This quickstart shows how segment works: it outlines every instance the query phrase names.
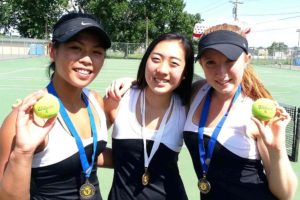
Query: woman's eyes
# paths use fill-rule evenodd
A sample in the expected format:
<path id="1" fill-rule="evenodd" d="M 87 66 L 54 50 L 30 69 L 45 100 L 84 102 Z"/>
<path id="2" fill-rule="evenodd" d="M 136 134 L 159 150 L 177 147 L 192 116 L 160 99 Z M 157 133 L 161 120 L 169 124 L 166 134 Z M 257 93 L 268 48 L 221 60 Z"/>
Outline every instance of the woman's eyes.
<path id="1" fill-rule="evenodd" d="M 78 45 L 70 45 L 69 48 L 74 51 L 82 51 L 82 47 Z M 93 50 L 92 49 L 92 53 L 100 55 L 103 55 L 104 53 L 105 52 L 101 49 L 97 49 L 97 48 Z"/>
<path id="2" fill-rule="evenodd" d="M 81 48 L 79 46 L 73 45 L 68 48 L 75 50 L 79 50 Z"/>
<path id="3" fill-rule="evenodd" d="M 94 50 L 93 53 L 101 55 L 103 55 L 104 52 L 101 50 Z"/>
<path id="4" fill-rule="evenodd" d="M 154 63 L 158 63 L 162 62 L 162 59 L 161 58 L 153 57 L 152 56 L 152 60 Z M 178 62 L 174 61 L 169 61 L 170 65 L 170 66 L 175 67 L 179 66 L 180 64 Z"/>
<path id="5" fill-rule="evenodd" d="M 212 65 L 217 64 L 212 60 L 208 60 L 204 63 L 207 65 Z"/>

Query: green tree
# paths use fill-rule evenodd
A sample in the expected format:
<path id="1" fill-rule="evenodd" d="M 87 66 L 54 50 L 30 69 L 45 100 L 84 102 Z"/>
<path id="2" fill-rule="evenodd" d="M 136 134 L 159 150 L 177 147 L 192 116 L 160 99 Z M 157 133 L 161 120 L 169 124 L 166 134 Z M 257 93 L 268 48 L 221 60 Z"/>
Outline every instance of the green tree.
<path id="1" fill-rule="evenodd" d="M 58 18 L 65 12 L 76 9 L 80 11 L 92 13 L 100 18 L 111 37 L 112 41 L 116 42 L 145 43 L 147 38 L 150 40 L 165 32 L 179 32 L 185 34 L 190 37 L 192 36 L 193 27 L 195 23 L 201 21 L 200 14 L 194 15 L 189 14 L 184 11 L 185 4 L 183 0 L 116 0 L 112 1 L 102 0 L 31 0 L 16 0 L 4 1 L 0 4 L 1 12 L 0 16 L 1 22 L 0 28 L 7 30 L 10 27 L 16 28 L 23 37 L 38 38 L 47 38 L 51 31 L 50 29 Z M 145 33 L 148 29 L 148 34 Z"/>
<path id="2" fill-rule="evenodd" d="M 14 22 L 13 15 L 13 8 L 9 1 L 8 1 L 2 0 L 4 1 L 0 1 L 0 29 L 4 34 L 7 33 L 8 33 L 12 23 Z"/>
<path id="3" fill-rule="evenodd" d="M 10 0 L 12 1 L 7 1 L 9 5 L 13 8 L 13 12 L 10 13 L 10 17 L 11 21 L 8 27 L 12 27 L 18 30 L 21 36 L 30 38 L 34 38 L 43 39 L 48 38 L 52 26 L 60 15 L 61 15 L 64 9 L 68 4 L 68 0 L 54 0 L 50 1 L 46 0 Z"/>
<path id="4" fill-rule="evenodd" d="M 147 39 L 151 40 L 161 34 L 167 32 L 179 32 L 188 36 L 191 38 L 194 24 L 200 20 L 200 15 L 193 15 L 189 14 L 184 11 L 185 4 L 183 0 L 118 0 L 114 1 L 100 0 L 94 0 L 84 1 L 78 0 L 79 3 L 84 10 L 94 14 L 100 18 L 111 37 L 112 41 L 116 42 L 139 43 L 146 43 Z M 125 58 L 126 56 L 126 50 L 125 52 Z"/>
<path id="5" fill-rule="evenodd" d="M 148 25 L 148 36 L 150 40 L 165 32 L 180 32 L 189 36 L 193 35 L 192 34 L 194 24 L 200 19 L 195 16 L 184 12 L 185 5 L 183 0 L 119 0 L 115 1 L 97 0 L 91 0 L 84 5 L 83 9 L 92 13 L 99 17 L 103 22 L 113 41 L 118 42 L 135 42 L 142 43 L 146 41 L 146 28 Z"/>
<path id="6" fill-rule="evenodd" d="M 282 42 L 273 42 L 271 46 L 267 48 L 268 50 L 268 52 L 270 56 L 274 56 L 275 54 L 275 52 L 282 52 L 287 53 L 288 51 L 288 46 Z"/>

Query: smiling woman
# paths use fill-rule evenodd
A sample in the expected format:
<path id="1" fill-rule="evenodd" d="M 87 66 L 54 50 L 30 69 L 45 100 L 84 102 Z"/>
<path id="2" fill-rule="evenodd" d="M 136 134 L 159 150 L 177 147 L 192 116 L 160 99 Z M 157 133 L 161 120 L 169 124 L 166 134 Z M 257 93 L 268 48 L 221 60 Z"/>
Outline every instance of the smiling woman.
<path id="1" fill-rule="evenodd" d="M 0 199 L 76 199 L 101 199 L 97 171 L 97 166 L 112 166 L 110 158 L 110 150 L 106 148 L 107 138 L 107 128 L 102 99 L 99 94 L 86 88 L 96 77 L 100 71 L 104 62 L 106 51 L 111 45 L 111 41 L 98 20 L 91 15 L 78 13 L 70 13 L 62 17 L 54 26 L 52 42 L 49 47 L 51 62 L 49 69 L 50 82 L 47 87 L 26 97 L 18 108 L 12 111 L 2 124 L 0 135 Z M 41 125 L 37 115 L 33 111 L 33 105 L 47 93 L 51 93 L 59 99 L 60 114 L 49 119 Z"/>
<path id="2" fill-rule="evenodd" d="M 193 48 L 191 43 L 188 39 L 181 35 L 176 33 L 169 33 L 161 35 L 152 42 L 147 49 L 140 63 L 137 75 L 137 84 L 126 92 L 120 101 L 115 101 L 110 95 L 105 100 L 105 110 L 107 111 L 110 121 L 114 123 L 114 127 L 112 133 L 112 142 L 114 166 L 114 177 L 112 187 L 108 199 L 113 200 L 127 200 L 131 199 L 142 200 L 150 199 L 163 200 L 186 200 L 187 196 L 179 173 L 177 161 L 179 153 L 183 144 L 183 137 L 182 133 L 186 115 L 186 109 L 185 107 L 188 103 L 193 75 L 193 65 L 194 61 Z"/>

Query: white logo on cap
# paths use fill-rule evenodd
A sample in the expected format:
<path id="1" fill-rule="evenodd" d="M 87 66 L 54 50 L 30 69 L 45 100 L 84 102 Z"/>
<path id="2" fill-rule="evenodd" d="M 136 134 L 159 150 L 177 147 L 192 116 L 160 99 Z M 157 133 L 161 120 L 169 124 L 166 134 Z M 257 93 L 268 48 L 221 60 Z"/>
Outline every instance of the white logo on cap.
<path id="1" fill-rule="evenodd" d="M 91 25 L 91 23 L 86 23 L 82 21 L 81 24 L 81 25 L 86 26 L 87 25 Z"/>

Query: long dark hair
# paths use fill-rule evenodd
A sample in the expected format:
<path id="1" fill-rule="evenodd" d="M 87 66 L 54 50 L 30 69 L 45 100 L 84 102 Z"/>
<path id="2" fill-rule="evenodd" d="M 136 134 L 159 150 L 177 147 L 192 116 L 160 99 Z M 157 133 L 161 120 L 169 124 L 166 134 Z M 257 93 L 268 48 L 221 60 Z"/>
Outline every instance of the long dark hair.
<path id="1" fill-rule="evenodd" d="M 183 75 L 186 78 L 182 80 L 180 84 L 174 91 L 177 95 L 178 94 L 184 106 L 185 105 L 189 102 L 189 100 L 191 92 L 191 87 L 193 79 L 194 67 L 194 52 L 192 44 L 190 40 L 189 40 L 184 36 L 178 33 L 166 33 L 161 35 L 151 42 L 151 43 L 147 49 L 140 63 L 137 75 L 137 84 L 138 88 L 143 89 L 148 85 L 145 78 L 145 70 L 147 61 L 151 53 L 158 43 L 162 42 L 163 41 L 168 41 L 173 40 L 180 41 L 183 47 L 185 54 L 185 66 L 184 70 Z"/>

